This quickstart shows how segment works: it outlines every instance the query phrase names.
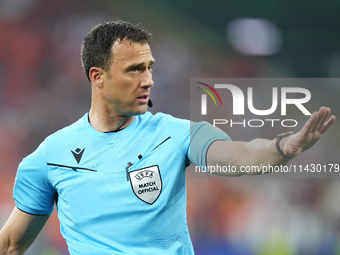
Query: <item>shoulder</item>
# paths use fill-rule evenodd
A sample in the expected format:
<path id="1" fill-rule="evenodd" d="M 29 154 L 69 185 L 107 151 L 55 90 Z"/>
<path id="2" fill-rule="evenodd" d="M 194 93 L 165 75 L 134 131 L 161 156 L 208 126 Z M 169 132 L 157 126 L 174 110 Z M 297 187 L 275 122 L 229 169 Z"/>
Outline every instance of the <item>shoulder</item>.
<path id="1" fill-rule="evenodd" d="M 49 142 L 55 140 L 72 137 L 76 134 L 78 134 L 85 130 L 87 115 L 87 114 L 81 118 L 77 121 L 70 125 L 63 128 L 48 136 L 45 140 Z"/>
<path id="2" fill-rule="evenodd" d="M 188 147 L 190 142 L 190 121 L 188 120 L 177 118 L 169 114 L 165 114 L 160 112 L 152 116 L 151 112 L 146 114 L 148 115 L 141 117 L 146 119 L 146 124 L 143 128 L 143 132 L 148 132 L 144 135 L 146 136 L 148 135 L 159 138 L 162 137 L 163 140 L 169 138 L 182 152 L 186 153 Z"/>
<path id="3" fill-rule="evenodd" d="M 79 136 L 79 130 L 81 130 L 84 125 L 84 116 L 80 119 L 74 123 L 55 132 L 46 137 L 33 152 L 26 156 L 22 161 L 20 165 L 28 162 L 33 164 L 37 164 L 38 162 L 42 163 L 46 161 L 51 150 L 56 151 L 60 150 L 60 147 L 70 142 L 74 138 Z"/>
<path id="4" fill-rule="evenodd" d="M 144 114 L 139 116 L 140 119 L 139 124 L 142 126 L 147 126 L 153 129 L 161 128 L 165 128 L 171 132 L 174 128 L 178 131 L 184 129 L 189 131 L 190 127 L 190 122 L 189 120 L 177 118 L 169 114 L 167 114 L 160 112 L 154 115 L 152 113 L 148 112 Z"/>
<path id="5" fill-rule="evenodd" d="M 87 125 L 87 114 L 81 118 L 77 121 L 70 125 L 65 127 L 46 137 L 45 139 L 39 147 L 37 151 L 41 151 L 44 153 L 44 157 L 47 162 L 57 161 L 61 158 L 71 158 L 70 160 L 74 159 L 68 155 L 73 151 L 79 148 L 81 149 L 85 147 L 85 144 L 87 144 L 93 140 L 91 132 Z"/>

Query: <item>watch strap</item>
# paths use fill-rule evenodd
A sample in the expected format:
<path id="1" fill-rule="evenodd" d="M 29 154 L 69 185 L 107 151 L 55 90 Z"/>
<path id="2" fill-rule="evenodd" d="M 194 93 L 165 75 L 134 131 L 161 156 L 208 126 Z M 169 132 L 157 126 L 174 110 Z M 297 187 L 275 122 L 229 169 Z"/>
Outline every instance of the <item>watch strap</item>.
<path id="1" fill-rule="evenodd" d="M 282 151 L 280 147 L 280 143 L 281 139 L 288 136 L 293 134 L 293 132 L 291 131 L 277 135 L 276 140 L 276 147 L 281 156 L 284 158 L 292 159 L 294 157 L 290 157 L 288 156 Z"/>

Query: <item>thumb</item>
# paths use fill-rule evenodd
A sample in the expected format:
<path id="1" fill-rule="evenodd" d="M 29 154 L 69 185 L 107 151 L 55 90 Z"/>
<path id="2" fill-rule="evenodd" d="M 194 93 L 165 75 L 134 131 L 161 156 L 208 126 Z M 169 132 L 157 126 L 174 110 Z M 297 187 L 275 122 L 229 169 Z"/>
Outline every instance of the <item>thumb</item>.
<path id="1" fill-rule="evenodd" d="M 293 135 L 286 140 L 283 148 L 283 152 L 288 156 L 293 157 L 297 156 L 302 150 L 302 146 L 301 142 L 299 138 L 300 132 L 298 133 Z"/>
<path id="2" fill-rule="evenodd" d="M 283 150 L 284 154 L 286 154 L 288 156 L 292 156 L 294 154 L 294 150 L 292 145 L 288 143 L 288 144 L 285 145 Z"/>

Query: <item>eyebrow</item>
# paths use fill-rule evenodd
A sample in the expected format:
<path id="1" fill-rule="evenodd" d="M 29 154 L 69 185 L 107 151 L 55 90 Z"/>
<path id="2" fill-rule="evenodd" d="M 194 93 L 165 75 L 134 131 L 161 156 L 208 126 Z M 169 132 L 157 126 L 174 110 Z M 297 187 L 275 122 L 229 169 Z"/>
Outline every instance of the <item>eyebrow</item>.
<path id="1" fill-rule="evenodd" d="M 137 68 L 140 68 L 145 66 L 145 63 L 144 62 L 137 64 L 133 64 L 129 66 L 125 69 L 127 72 L 133 70 Z M 153 66 L 155 63 L 155 61 L 151 61 L 147 64 L 149 64 L 149 66 Z"/>

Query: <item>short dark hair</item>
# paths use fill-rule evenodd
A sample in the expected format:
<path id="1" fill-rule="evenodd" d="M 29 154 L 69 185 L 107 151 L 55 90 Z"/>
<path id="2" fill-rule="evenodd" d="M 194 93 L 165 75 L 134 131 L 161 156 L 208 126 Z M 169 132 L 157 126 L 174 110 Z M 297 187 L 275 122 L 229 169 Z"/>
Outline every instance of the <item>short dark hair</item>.
<path id="1" fill-rule="evenodd" d="M 86 36 L 82 44 L 81 49 L 81 57 L 82 65 L 87 78 L 90 82 L 89 72 L 92 67 L 99 67 L 108 72 L 111 64 L 112 58 L 111 48 L 115 41 L 119 40 L 121 41 L 125 39 L 135 42 L 146 43 L 150 43 L 152 35 L 146 30 L 140 27 L 139 28 L 139 24 L 132 24 L 132 23 L 120 20 L 113 21 L 102 23 L 95 26 Z"/>

